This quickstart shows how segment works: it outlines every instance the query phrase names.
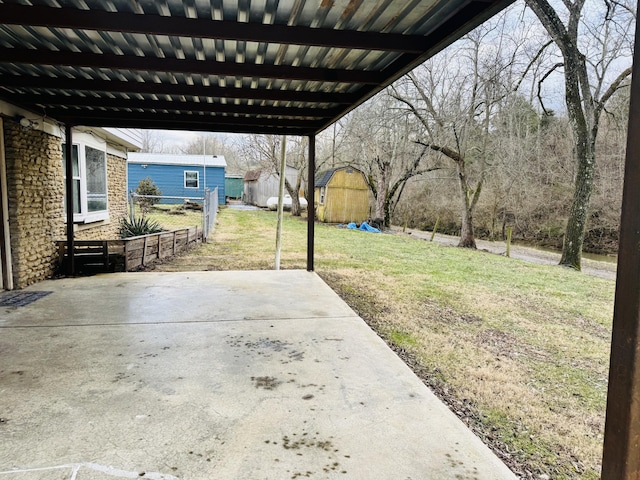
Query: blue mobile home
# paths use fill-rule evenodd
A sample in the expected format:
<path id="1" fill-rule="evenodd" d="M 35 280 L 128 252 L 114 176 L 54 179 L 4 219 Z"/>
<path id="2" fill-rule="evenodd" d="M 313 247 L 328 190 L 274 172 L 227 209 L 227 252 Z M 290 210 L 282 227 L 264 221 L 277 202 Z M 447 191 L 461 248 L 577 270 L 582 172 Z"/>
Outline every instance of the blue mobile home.
<path id="1" fill-rule="evenodd" d="M 218 198 L 219 204 L 225 204 L 225 172 L 226 162 L 223 156 L 209 155 L 188 155 L 145 153 L 135 153 L 131 152 L 128 156 L 128 191 L 134 191 L 142 179 L 151 178 L 161 191 L 163 196 L 176 197 L 163 199 L 161 203 L 182 203 L 185 198 L 197 201 L 203 199 L 205 187 L 211 190 L 218 187 Z"/>

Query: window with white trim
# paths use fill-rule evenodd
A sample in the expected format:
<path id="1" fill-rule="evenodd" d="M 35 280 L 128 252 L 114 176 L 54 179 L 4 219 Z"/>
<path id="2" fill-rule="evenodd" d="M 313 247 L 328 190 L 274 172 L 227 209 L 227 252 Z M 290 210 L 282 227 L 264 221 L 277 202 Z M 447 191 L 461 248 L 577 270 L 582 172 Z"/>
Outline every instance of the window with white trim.
<path id="1" fill-rule="evenodd" d="M 187 188 L 199 188 L 199 172 L 197 171 L 184 171 L 184 187 Z"/>
<path id="2" fill-rule="evenodd" d="M 105 151 L 82 143 L 72 145 L 73 191 L 74 223 L 90 223 L 108 219 L 107 163 Z M 66 179 L 66 149 L 63 143 L 63 174 Z M 65 210 L 66 208 L 66 191 L 65 193 Z"/>

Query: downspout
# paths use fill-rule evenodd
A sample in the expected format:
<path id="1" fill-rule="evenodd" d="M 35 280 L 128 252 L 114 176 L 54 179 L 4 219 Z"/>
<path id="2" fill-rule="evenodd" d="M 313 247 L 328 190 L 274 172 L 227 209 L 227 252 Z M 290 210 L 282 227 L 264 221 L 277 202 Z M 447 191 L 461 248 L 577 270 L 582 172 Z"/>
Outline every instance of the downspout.
<path id="1" fill-rule="evenodd" d="M 12 265 L 12 258 L 10 240 L 9 213 L 8 204 L 8 186 L 4 142 L 4 135 L 3 120 L 0 116 L 0 223 L 0 250 L 0 257 L 2 277 L 0 284 L 0 290 L 5 289 L 10 290 L 14 289 Z"/>
<path id="2" fill-rule="evenodd" d="M 74 206 L 73 183 L 73 153 L 72 130 L 72 125 L 66 123 L 65 128 L 65 172 L 66 178 L 65 182 L 66 196 L 66 238 L 68 258 L 67 273 L 70 276 L 74 276 L 76 271 L 75 267 L 74 242 Z"/>

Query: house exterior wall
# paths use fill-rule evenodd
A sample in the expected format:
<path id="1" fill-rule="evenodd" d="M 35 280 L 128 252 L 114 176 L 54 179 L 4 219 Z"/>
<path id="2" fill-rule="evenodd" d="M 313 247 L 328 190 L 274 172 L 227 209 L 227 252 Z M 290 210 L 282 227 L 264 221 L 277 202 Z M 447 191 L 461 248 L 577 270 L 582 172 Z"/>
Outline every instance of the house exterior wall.
<path id="1" fill-rule="evenodd" d="M 325 187 L 324 203 L 320 205 L 320 188 L 316 188 L 314 198 L 318 219 L 323 222 L 334 223 L 362 222 L 368 218 L 370 213 L 369 198 L 369 189 L 363 174 L 358 170 L 350 168 L 342 168 L 335 172 Z"/>
<path id="2" fill-rule="evenodd" d="M 14 288 L 23 288 L 53 275 L 57 266 L 58 254 L 55 241 L 66 239 L 66 213 L 64 207 L 65 186 L 62 157 L 62 138 L 36 129 L 26 129 L 10 119 L 3 118 L 4 141 L 9 211 L 9 231 L 11 239 L 11 259 Z M 117 239 L 120 219 L 127 214 L 126 158 L 107 152 L 107 191 L 109 214 L 108 220 L 74 226 L 76 239 Z"/>
<path id="3" fill-rule="evenodd" d="M 190 166 L 184 165 L 154 164 L 150 163 L 146 164 L 128 162 L 128 191 L 134 191 L 141 180 L 150 177 L 164 195 L 180 197 L 179 199 L 163 199 L 161 203 L 182 203 L 182 198 L 204 198 L 204 184 L 205 178 L 203 165 Z M 206 166 L 206 187 L 212 190 L 218 187 L 218 199 L 220 205 L 225 204 L 225 167 Z M 199 188 L 184 188 L 184 171 L 197 171 L 199 178 Z"/>
<path id="4" fill-rule="evenodd" d="M 26 130 L 17 123 L 4 119 L 5 155 L 6 160 L 9 208 L 9 227 L 10 231 L 14 287 L 22 288 L 53 275 L 56 264 L 57 256 L 55 241 L 64 237 L 65 228 L 63 198 L 64 194 L 64 183 L 62 171 L 62 150 L 60 138 L 35 130 Z"/>

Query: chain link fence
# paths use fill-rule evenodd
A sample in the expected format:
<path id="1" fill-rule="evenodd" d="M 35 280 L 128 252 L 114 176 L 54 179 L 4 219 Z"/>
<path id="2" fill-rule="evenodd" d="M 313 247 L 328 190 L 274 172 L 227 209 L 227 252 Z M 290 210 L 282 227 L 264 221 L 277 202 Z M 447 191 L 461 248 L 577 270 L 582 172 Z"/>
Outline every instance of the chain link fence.
<path id="1" fill-rule="evenodd" d="M 191 197 L 160 195 L 140 195 L 130 191 L 129 204 L 129 214 L 132 219 L 143 217 L 158 223 L 164 230 L 169 231 L 196 226 L 202 229 L 204 240 L 215 223 L 218 207 L 218 189 L 206 190 L 203 197 Z"/>

